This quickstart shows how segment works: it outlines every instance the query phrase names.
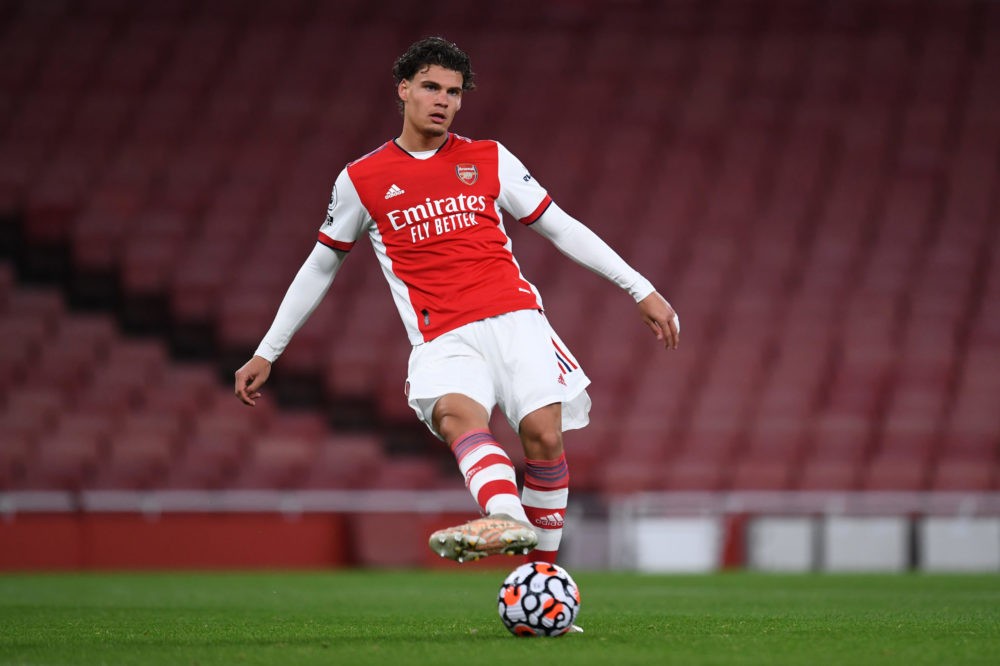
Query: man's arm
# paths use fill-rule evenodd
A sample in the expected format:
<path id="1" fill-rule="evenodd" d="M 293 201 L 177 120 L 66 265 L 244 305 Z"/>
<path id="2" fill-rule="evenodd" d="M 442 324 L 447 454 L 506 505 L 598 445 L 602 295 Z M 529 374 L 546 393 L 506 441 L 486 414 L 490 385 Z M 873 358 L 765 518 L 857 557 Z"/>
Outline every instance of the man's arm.
<path id="1" fill-rule="evenodd" d="M 245 404 L 254 406 L 257 398 L 261 396 L 259 389 L 268 379 L 272 363 L 279 357 L 295 333 L 303 325 L 327 292 L 347 253 L 317 243 L 293 280 L 279 307 L 273 323 L 252 358 L 235 373 L 235 395 Z"/>
<path id="2" fill-rule="evenodd" d="M 637 302 L 641 317 L 667 349 L 676 349 L 679 343 L 680 326 L 678 316 L 671 306 L 655 289 L 651 283 L 629 265 L 605 242 L 590 229 L 560 209 L 556 204 L 552 203 L 540 218 L 529 226 L 548 239 L 565 255 L 581 265 L 613 282 L 629 292 Z"/>

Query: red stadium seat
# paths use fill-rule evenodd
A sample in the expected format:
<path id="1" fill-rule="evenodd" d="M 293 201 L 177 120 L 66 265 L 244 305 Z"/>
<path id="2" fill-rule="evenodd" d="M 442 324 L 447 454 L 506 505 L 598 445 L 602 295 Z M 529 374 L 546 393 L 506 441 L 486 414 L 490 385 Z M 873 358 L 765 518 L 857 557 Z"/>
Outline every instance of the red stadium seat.
<path id="1" fill-rule="evenodd" d="M 9 343 L 0 347 L 0 405 L 6 396 L 16 390 L 22 390 L 26 384 L 26 379 L 33 364 L 36 360 L 36 347 L 33 341 L 27 339 L 10 338 L 4 337 Z M 4 335 L 4 325 L 0 320 L 0 336 Z"/>
<path id="2" fill-rule="evenodd" d="M 257 440 L 251 448 L 234 481 L 234 486 L 240 488 L 265 488 L 284 489 L 301 487 L 316 458 L 316 447 L 314 443 L 299 436 L 291 435 L 270 435 Z"/>
<path id="3" fill-rule="evenodd" d="M 454 479 L 454 484 L 460 483 L 458 476 L 445 476 L 441 473 L 438 464 L 434 461 L 423 458 L 399 458 L 385 458 L 367 487 L 374 489 L 390 489 L 394 490 L 421 489 L 438 489 L 442 487 L 451 487 Z"/>
<path id="4" fill-rule="evenodd" d="M 831 460 L 836 459 L 847 461 L 860 460 L 866 455 L 870 446 L 872 425 L 866 418 L 853 414 L 844 414 L 831 413 L 821 415 L 814 421 L 813 446 L 813 456 Z"/>
<path id="5" fill-rule="evenodd" d="M 64 397 L 59 390 L 45 386 L 15 391 L 7 400 L 4 410 L 5 417 L 24 419 L 37 423 L 42 426 L 54 423 L 66 406 Z"/>
<path id="6" fill-rule="evenodd" d="M 17 446 L 17 442 L 32 442 L 53 428 L 53 419 L 42 411 L 20 410 L 15 411 L 3 410 L 0 413 L 0 442 L 13 442 L 12 446 Z"/>
<path id="7" fill-rule="evenodd" d="M 202 424 L 203 429 L 189 437 L 183 445 L 183 451 L 170 467 L 164 485 L 169 488 L 178 489 L 222 489 L 232 484 L 239 466 L 245 458 L 250 441 L 250 436 L 230 430 L 221 429 L 215 430 Z"/>
<path id="8" fill-rule="evenodd" d="M 998 466 L 996 461 L 981 461 L 958 458 L 945 458 L 937 462 L 932 468 L 931 489 L 936 491 L 987 492 L 996 489 Z"/>
<path id="9" fill-rule="evenodd" d="M 303 487 L 313 489 L 365 488 L 377 474 L 379 468 L 384 461 L 381 442 L 378 437 L 368 434 L 357 435 L 335 435 L 327 437 L 318 444 L 316 457 L 303 483 Z"/>
<path id="10" fill-rule="evenodd" d="M 927 465 L 924 460 L 906 457 L 892 456 L 886 456 L 873 459 L 867 465 L 863 473 L 862 488 L 866 490 L 879 491 L 918 491 L 926 489 L 929 480 Z"/>
<path id="11" fill-rule="evenodd" d="M 655 460 L 643 460 L 636 458 L 624 457 L 605 464 L 599 473 L 599 482 L 601 491 L 612 496 L 623 495 L 662 488 L 665 484 L 665 467 L 661 461 Z"/>
<path id="12" fill-rule="evenodd" d="M 797 476 L 797 489 L 808 491 L 849 491 L 856 490 L 860 481 L 860 475 L 862 464 L 860 460 L 833 458 L 810 458 L 805 461 Z"/>
<path id="13" fill-rule="evenodd" d="M 745 458 L 737 462 L 733 468 L 729 483 L 730 488 L 737 490 L 776 491 L 792 489 L 793 485 L 792 473 L 793 469 L 791 460 L 778 457 L 766 458 Z"/>
<path id="14" fill-rule="evenodd" d="M 84 346 L 54 342 L 43 349 L 39 360 L 34 364 L 30 373 L 25 382 L 25 386 L 43 386 L 57 389 L 65 396 L 75 396 L 89 384 L 91 376 L 98 362 L 94 351 Z"/>
<path id="15" fill-rule="evenodd" d="M 727 476 L 728 461 L 696 456 L 683 456 L 669 463 L 664 471 L 663 488 L 672 491 L 715 491 L 720 490 Z"/>
<path id="16" fill-rule="evenodd" d="M 117 430 L 118 423 L 116 415 L 98 412 L 86 411 L 72 411 L 61 415 L 56 424 L 53 436 L 57 438 L 71 438 L 75 436 L 93 439 L 99 447 L 104 448 Z"/>
<path id="17" fill-rule="evenodd" d="M 98 314 L 89 314 L 74 313 L 60 319 L 55 337 L 51 340 L 54 346 L 71 346 L 75 348 L 88 350 L 96 356 L 103 356 L 108 352 L 111 344 L 117 341 L 118 335 L 114 322 L 109 316 Z"/>
<path id="18" fill-rule="evenodd" d="M 147 412 L 164 415 L 182 424 L 193 423 L 194 416 L 204 410 L 206 405 L 211 403 L 212 396 L 217 393 L 223 394 L 228 398 L 230 394 L 229 387 L 222 387 L 216 378 L 213 370 L 206 366 L 172 364 L 166 368 L 164 374 L 156 386 L 148 388 L 144 396 L 144 408 Z"/>
<path id="19" fill-rule="evenodd" d="M 59 490 L 79 490 L 89 485 L 97 471 L 100 463 L 102 442 L 98 436 L 82 432 L 65 431 L 60 434 L 52 435 L 39 441 L 37 453 L 33 456 L 25 474 L 24 487 L 30 489 Z"/>
<path id="20" fill-rule="evenodd" d="M 769 458 L 787 460 L 795 460 L 800 457 L 805 447 L 807 422 L 805 418 L 777 418 L 765 419 L 761 418 L 755 423 L 743 448 L 748 455 L 761 460 Z"/>
<path id="21" fill-rule="evenodd" d="M 0 419 L 0 441 L 3 441 L 3 445 L 0 449 L 0 491 L 14 490 L 21 484 L 28 464 L 29 455 L 33 445 L 31 440 L 27 435 L 12 431 L 4 426 L 4 422 Z"/>
<path id="22" fill-rule="evenodd" d="M 121 278 L 124 289 L 133 296 L 160 295 L 167 292 L 174 267 L 183 250 L 181 238 L 144 236 L 126 240 L 122 251 L 121 262 Z"/>
<path id="23" fill-rule="evenodd" d="M 140 434 L 135 431 L 131 430 L 117 433 L 113 440 L 108 457 L 88 486 L 103 489 L 130 490 L 145 490 L 162 488 L 170 469 L 174 462 L 175 438 L 165 432 L 149 432 Z"/>
<path id="24" fill-rule="evenodd" d="M 54 289 L 21 287 L 8 294 L 6 307 L 7 312 L 19 317 L 34 318 L 43 324 L 47 332 L 55 328 L 57 321 L 64 315 L 65 309 L 62 295 Z"/>

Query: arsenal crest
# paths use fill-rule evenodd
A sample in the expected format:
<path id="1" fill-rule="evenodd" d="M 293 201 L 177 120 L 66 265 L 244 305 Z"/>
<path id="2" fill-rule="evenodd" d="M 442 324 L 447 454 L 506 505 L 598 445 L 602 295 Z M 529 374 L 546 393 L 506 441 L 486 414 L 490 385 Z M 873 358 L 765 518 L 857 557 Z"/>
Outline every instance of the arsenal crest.
<path id="1" fill-rule="evenodd" d="M 466 163 L 456 165 L 456 174 L 460 181 L 470 186 L 476 183 L 478 179 L 478 170 L 476 166 L 477 165 Z"/>

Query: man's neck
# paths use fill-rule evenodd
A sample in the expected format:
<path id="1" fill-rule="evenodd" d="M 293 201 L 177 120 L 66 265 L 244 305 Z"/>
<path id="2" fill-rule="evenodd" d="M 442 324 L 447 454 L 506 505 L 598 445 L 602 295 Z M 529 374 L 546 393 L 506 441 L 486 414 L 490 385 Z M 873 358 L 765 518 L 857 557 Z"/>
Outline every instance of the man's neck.
<path id="1" fill-rule="evenodd" d="M 448 132 L 440 136 L 428 136 L 415 132 L 408 132 L 405 128 L 400 136 L 396 139 L 396 144 L 408 152 L 420 152 L 436 150 L 442 147 L 448 141 Z"/>

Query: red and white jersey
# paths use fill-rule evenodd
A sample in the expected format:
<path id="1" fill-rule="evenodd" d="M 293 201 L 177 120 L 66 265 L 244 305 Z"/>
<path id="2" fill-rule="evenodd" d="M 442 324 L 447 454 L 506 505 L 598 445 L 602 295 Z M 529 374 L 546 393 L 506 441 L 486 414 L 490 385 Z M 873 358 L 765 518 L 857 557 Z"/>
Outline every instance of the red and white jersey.
<path id="1" fill-rule="evenodd" d="M 496 141 L 471 140 L 450 133 L 444 145 L 429 158 L 417 159 L 392 141 L 347 166 L 337 178 L 325 220 L 319 232 L 319 242 L 335 249 L 348 252 L 364 232 L 368 234 L 412 344 L 420 344 L 470 322 L 518 310 L 542 308 L 541 299 L 536 288 L 524 278 L 511 252 L 511 241 L 504 228 L 501 208 L 525 225 L 537 221 L 552 200 L 514 155 Z"/>

